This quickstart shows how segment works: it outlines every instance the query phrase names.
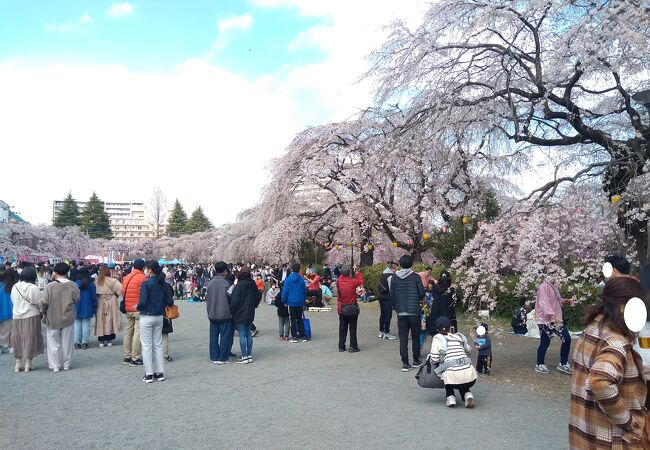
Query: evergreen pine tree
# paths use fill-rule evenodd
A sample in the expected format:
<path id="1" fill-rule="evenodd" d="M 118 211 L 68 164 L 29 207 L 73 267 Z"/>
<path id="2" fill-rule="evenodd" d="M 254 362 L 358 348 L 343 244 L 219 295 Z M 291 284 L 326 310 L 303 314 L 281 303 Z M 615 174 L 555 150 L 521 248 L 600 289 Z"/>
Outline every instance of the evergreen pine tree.
<path id="1" fill-rule="evenodd" d="M 105 211 L 103 202 L 97 197 L 96 193 L 93 193 L 81 214 L 81 230 L 87 234 L 92 238 L 99 238 L 112 239 L 113 237 L 108 214 Z"/>
<path id="2" fill-rule="evenodd" d="M 187 216 L 180 202 L 176 199 L 173 207 L 169 215 L 168 224 L 166 228 L 166 234 L 171 237 L 177 237 L 186 233 L 186 229 L 188 221 Z"/>
<path id="3" fill-rule="evenodd" d="M 54 226 L 60 228 L 70 226 L 79 226 L 81 225 L 79 208 L 72 196 L 69 192 L 67 196 L 64 200 L 62 207 L 60 211 L 54 220 L 53 223 Z"/>
<path id="4" fill-rule="evenodd" d="M 186 225 L 186 232 L 189 234 L 206 231 L 213 228 L 213 226 L 210 221 L 203 212 L 201 207 L 199 205 L 193 212 L 189 220 Z"/>

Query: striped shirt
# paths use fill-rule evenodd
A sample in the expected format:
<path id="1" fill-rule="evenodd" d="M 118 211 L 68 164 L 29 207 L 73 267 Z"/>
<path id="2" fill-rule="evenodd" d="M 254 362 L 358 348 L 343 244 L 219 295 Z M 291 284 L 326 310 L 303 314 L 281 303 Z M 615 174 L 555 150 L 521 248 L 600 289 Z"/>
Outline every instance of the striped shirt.
<path id="1" fill-rule="evenodd" d="M 636 434 L 642 433 L 646 415 L 644 406 L 647 390 L 641 358 L 632 348 L 632 343 L 624 336 L 601 324 L 602 314 L 586 328 L 576 346 L 573 359 L 574 369 L 572 380 L 569 428 L 569 449 L 632 448 L 641 448 L 637 442 L 633 443 Z"/>
<path id="2" fill-rule="evenodd" d="M 430 359 L 433 364 L 440 364 L 440 352 L 442 345 L 441 340 L 445 339 L 447 344 L 446 353 L 444 359 L 445 361 L 458 358 L 468 357 L 468 354 L 471 350 L 463 335 L 459 333 L 443 335 L 438 333 L 433 339 L 431 349 Z M 446 384 L 455 385 L 468 383 L 477 379 L 477 375 L 475 370 L 471 363 L 453 366 L 444 371 L 441 377 Z"/>

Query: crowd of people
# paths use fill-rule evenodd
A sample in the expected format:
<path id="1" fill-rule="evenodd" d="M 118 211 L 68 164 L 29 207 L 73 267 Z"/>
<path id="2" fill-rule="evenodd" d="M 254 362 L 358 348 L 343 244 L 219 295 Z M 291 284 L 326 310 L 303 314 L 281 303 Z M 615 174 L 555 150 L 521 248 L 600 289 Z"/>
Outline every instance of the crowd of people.
<path id="1" fill-rule="evenodd" d="M 266 303 L 277 308 L 279 339 L 293 343 L 308 342 L 311 336 L 303 316 L 306 307 L 326 305 L 335 300 L 339 323 L 338 351 L 354 353 L 361 351 L 357 335 L 360 302 L 368 299 L 362 274 L 352 266 L 323 267 L 319 273 L 309 265 L 303 273 L 300 263 L 275 267 L 224 263 L 161 267 L 158 262 L 138 259 L 127 265 L 90 265 L 62 262 L 53 266 L 22 264 L 15 268 L 8 264 L 0 273 L 0 343 L 3 352 L 14 353 L 16 373 L 33 371 L 33 358 L 45 352 L 41 324 L 46 325 L 47 361 L 51 372 L 71 370 L 74 350 L 88 349 L 92 317 L 99 347 L 112 346 L 118 332 L 124 327 L 123 364 L 144 367 L 143 382 L 164 381 L 164 362 L 170 362 L 168 339 L 174 316 L 168 313 L 176 298 L 194 298 L 205 302 L 209 324 L 209 359 L 215 365 L 229 364 L 234 356 L 239 364 L 253 364 L 253 338 L 258 331 L 254 324 L 256 310 L 265 294 Z M 572 376 L 570 429 L 570 448 L 583 448 L 617 446 L 642 449 L 647 441 L 648 375 L 650 362 L 640 357 L 636 335 L 627 328 L 622 309 L 632 296 L 647 300 L 647 292 L 631 273 L 626 259 L 612 255 L 606 260 L 614 267 L 612 277 L 602 285 L 601 301 L 590 307 L 570 365 L 571 336 L 563 320 L 562 306 L 574 304 L 562 296 L 551 275 L 537 288 L 534 315 L 540 335 L 535 372 L 549 374 L 544 358 L 553 338 L 562 341 L 558 371 Z M 447 407 L 456 407 L 456 390 L 467 409 L 475 406 L 472 389 L 481 373 L 489 376 L 492 364 L 492 346 L 487 322 L 479 324 L 472 345 L 458 329 L 455 308 L 459 300 L 449 272 L 444 270 L 436 281 L 430 268 L 414 273 L 412 256 L 405 255 L 397 262 L 389 262 L 375 289 L 380 308 L 378 338 L 398 341 L 403 373 L 423 365 L 422 344 L 430 337 L 431 345 L 425 364 L 432 364 L 444 385 Z M 513 333 L 526 334 L 527 302 L 522 299 L 512 321 Z M 238 333 L 240 356 L 233 355 L 234 333 Z M 396 314 L 398 337 L 391 334 L 392 313 Z M 469 357 L 472 346 L 478 353 L 475 365 Z"/>

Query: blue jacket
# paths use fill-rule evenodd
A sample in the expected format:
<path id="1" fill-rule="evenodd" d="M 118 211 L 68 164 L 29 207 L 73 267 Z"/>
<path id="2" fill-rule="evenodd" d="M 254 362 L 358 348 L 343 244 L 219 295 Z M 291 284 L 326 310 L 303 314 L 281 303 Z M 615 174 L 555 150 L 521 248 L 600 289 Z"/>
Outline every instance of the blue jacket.
<path id="1" fill-rule="evenodd" d="M 5 287 L 4 283 L 0 283 L 0 321 L 6 321 L 4 320 L 12 319 L 13 315 L 13 304 L 11 300 L 10 294 L 5 293 Z"/>
<path id="2" fill-rule="evenodd" d="M 143 315 L 162 316 L 164 313 L 164 307 L 173 305 L 173 300 L 169 290 L 167 288 L 167 283 L 162 283 L 165 285 L 161 285 L 157 277 L 149 277 L 141 286 L 139 301 L 137 305 L 137 310 Z"/>
<path id="3" fill-rule="evenodd" d="M 298 273 L 292 273 L 285 279 L 282 291 L 282 303 L 291 307 L 304 307 L 307 291 L 305 282 L 302 276 Z"/>
<path id="4" fill-rule="evenodd" d="M 81 281 L 75 281 L 80 291 L 80 299 L 78 303 L 76 303 L 76 319 L 85 319 L 93 317 L 95 315 L 97 308 L 97 304 L 96 287 L 93 281 L 90 282 L 88 288 L 81 288 Z"/>

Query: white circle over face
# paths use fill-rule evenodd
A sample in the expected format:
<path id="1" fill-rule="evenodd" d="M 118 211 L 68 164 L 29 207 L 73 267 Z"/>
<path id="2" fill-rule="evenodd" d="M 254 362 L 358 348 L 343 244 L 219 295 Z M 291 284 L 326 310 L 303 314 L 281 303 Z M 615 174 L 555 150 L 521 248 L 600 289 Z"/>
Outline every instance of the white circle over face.
<path id="1" fill-rule="evenodd" d="M 484 336 L 486 332 L 486 330 L 484 326 L 481 325 L 477 327 L 476 331 L 478 336 Z"/>
<path id="2" fill-rule="evenodd" d="M 613 267 L 611 263 L 610 262 L 606 262 L 603 264 L 602 271 L 603 275 L 607 278 L 610 278 L 613 274 Z"/>
<path id="3" fill-rule="evenodd" d="M 633 332 L 638 332 L 644 328 L 647 318 L 647 309 L 644 302 L 639 297 L 634 297 L 626 303 L 624 311 L 624 318 L 626 326 Z"/>

